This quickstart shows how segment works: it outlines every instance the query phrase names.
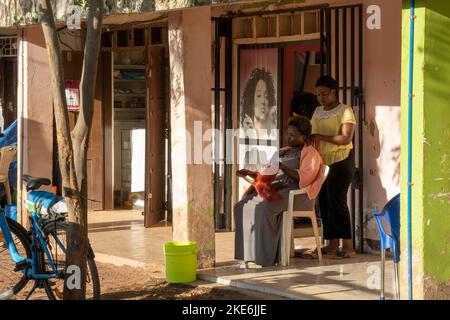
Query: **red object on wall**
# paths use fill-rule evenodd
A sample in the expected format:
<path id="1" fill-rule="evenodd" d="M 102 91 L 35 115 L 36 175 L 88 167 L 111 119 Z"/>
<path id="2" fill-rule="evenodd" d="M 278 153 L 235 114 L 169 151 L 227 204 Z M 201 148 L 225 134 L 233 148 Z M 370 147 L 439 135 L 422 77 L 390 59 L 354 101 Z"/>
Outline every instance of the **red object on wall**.
<path id="1" fill-rule="evenodd" d="M 65 91 L 68 108 L 69 110 L 74 111 L 79 111 L 80 107 L 80 81 L 78 80 L 69 80 L 65 81 Z"/>

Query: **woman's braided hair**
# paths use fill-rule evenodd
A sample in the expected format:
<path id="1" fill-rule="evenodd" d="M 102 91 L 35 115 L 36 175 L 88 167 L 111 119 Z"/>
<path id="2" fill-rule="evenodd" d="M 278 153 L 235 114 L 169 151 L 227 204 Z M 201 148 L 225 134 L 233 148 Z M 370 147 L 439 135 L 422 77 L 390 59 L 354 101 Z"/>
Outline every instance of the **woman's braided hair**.
<path id="1" fill-rule="evenodd" d="M 295 115 L 290 117 L 288 122 L 288 126 L 292 126 L 296 128 L 300 133 L 300 134 L 304 136 L 305 142 L 306 144 L 310 144 L 311 138 L 312 126 L 308 118 L 304 116 L 301 116 Z"/>

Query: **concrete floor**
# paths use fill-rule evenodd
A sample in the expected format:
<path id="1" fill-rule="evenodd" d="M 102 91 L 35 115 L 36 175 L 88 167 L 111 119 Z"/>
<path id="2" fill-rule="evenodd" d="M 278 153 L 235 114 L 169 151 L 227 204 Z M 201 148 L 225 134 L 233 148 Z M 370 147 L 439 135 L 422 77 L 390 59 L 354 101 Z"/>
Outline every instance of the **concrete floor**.
<path id="1" fill-rule="evenodd" d="M 164 226 L 163 222 L 160 227 L 144 228 L 144 218 L 140 211 L 127 210 L 118 210 L 116 211 L 94 211 L 89 214 L 89 237 L 93 248 L 95 252 L 112 256 L 116 256 L 132 260 L 135 260 L 150 264 L 154 263 L 164 265 L 164 260 L 163 247 L 164 243 L 172 240 L 172 226 Z M 216 260 L 219 265 L 227 264 L 227 262 L 233 262 L 234 250 L 234 233 L 216 233 Z"/>
<path id="2" fill-rule="evenodd" d="M 360 254 L 354 259 L 339 260 L 325 259 L 321 266 L 317 260 L 293 259 L 289 267 L 276 267 L 251 270 L 241 268 L 238 261 L 234 260 L 234 233 L 230 232 L 216 233 L 216 269 L 200 270 L 198 274 L 199 279 L 229 285 L 293 299 L 338 299 L 343 300 L 366 299 L 378 299 L 379 295 L 380 264 L 378 255 Z M 136 266 L 147 265 L 152 266 L 157 272 L 164 274 L 164 265 L 163 244 L 172 240 L 171 226 L 164 226 L 144 229 L 143 218 L 141 211 L 109 211 L 107 212 L 91 212 L 89 216 L 89 237 L 98 261 Z M 392 298 L 394 290 L 392 261 L 388 259 L 386 267 L 386 298 Z M 296 248 L 312 248 L 314 243 L 313 238 L 300 238 L 295 240 Z"/>

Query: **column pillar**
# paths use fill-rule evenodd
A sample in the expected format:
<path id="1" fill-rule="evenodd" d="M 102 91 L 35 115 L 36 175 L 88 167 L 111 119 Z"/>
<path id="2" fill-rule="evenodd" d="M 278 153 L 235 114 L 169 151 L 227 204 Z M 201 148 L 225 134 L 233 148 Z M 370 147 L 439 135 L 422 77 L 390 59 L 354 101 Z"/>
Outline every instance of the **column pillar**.
<path id="1" fill-rule="evenodd" d="M 19 74 L 18 95 L 18 137 L 18 201 L 19 220 L 24 224 L 26 215 L 24 208 L 26 198 L 26 192 L 21 182 L 21 175 L 25 174 L 52 179 L 53 159 L 53 107 L 48 58 L 42 27 L 39 25 L 25 28 L 19 32 L 19 54 L 18 70 Z"/>
<path id="2" fill-rule="evenodd" d="M 450 63 L 445 54 L 450 51 L 450 44 L 447 40 L 450 36 L 450 3 L 445 1 L 415 0 L 415 23 L 414 66 L 412 148 L 412 273 L 413 299 L 450 299 L 450 119 L 449 115 L 450 93 L 448 89 L 450 82 Z M 402 109 L 401 187 L 401 284 L 402 298 L 407 298 L 408 281 L 407 248 L 407 149 L 408 101 L 409 41 L 410 1 L 403 0 Z"/>
<path id="3" fill-rule="evenodd" d="M 198 267 L 210 267 L 214 265 L 215 257 L 215 237 L 213 207 L 213 182 L 212 165 L 207 158 L 210 147 L 211 141 L 203 141 L 202 136 L 211 138 L 207 131 L 212 128 L 211 95 L 211 16 L 209 6 L 169 13 L 169 39 L 171 99 L 171 135 L 173 211 L 173 240 L 196 241 L 198 245 Z M 204 150 L 206 158 L 203 157 Z"/>

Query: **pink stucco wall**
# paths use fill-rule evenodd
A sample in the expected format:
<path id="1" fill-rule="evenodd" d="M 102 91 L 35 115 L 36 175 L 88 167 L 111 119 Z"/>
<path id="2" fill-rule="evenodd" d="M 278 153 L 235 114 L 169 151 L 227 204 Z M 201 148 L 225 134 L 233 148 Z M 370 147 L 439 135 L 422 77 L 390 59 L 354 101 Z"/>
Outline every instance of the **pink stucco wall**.
<path id="1" fill-rule="evenodd" d="M 50 85 L 50 77 L 48 63 L 48 57 L 41 26 L 37 26 L 24 29 L 23 40 L 26 47 L 22 61 L 24 69 L 24 82 L 26 86 L 24 93 L 26 97 L 22 106 L 24 120 L 23 167 L 23 172 L 31 175 L 52 178 L 53 140 L 53 109 Z"/>
<path id="2" fill-rule="evenodd" d="M 18 129 L 18 176 L 20 177 L 24 174 L 41 177 L 52 178 L 53 141 L 53 110 L 50 86 L 50 77 L 48 63 L 48 58 L 41 26 L 34 26 L 24 29 L 18 30 L 18 88 L 17 107 Z M 27 224 L 25 205 L 27 192 L 18 178 L 17 191 L 17 200 L 20 223 Z"/>
<path id="3" fill-rule="evenodd" d="M 381 208 L 391 197 L 400 192 L 400 143 L 401 139 L 400 120 L 401 53 L 401 1 L 365 1 L 365 5 L 378 4 L 381 8 L 381 30 L 370 30 L 365 27 L 364 60 L 364 77 L 366 104 L 365 144 L 364 153 L 365 170 L 364 174 L 366 190 L 364 198 L 366 214 L 372 208 Z M 368 238 L 376 238 L 377 230 L 372 220 L 365 233 Z"/>

